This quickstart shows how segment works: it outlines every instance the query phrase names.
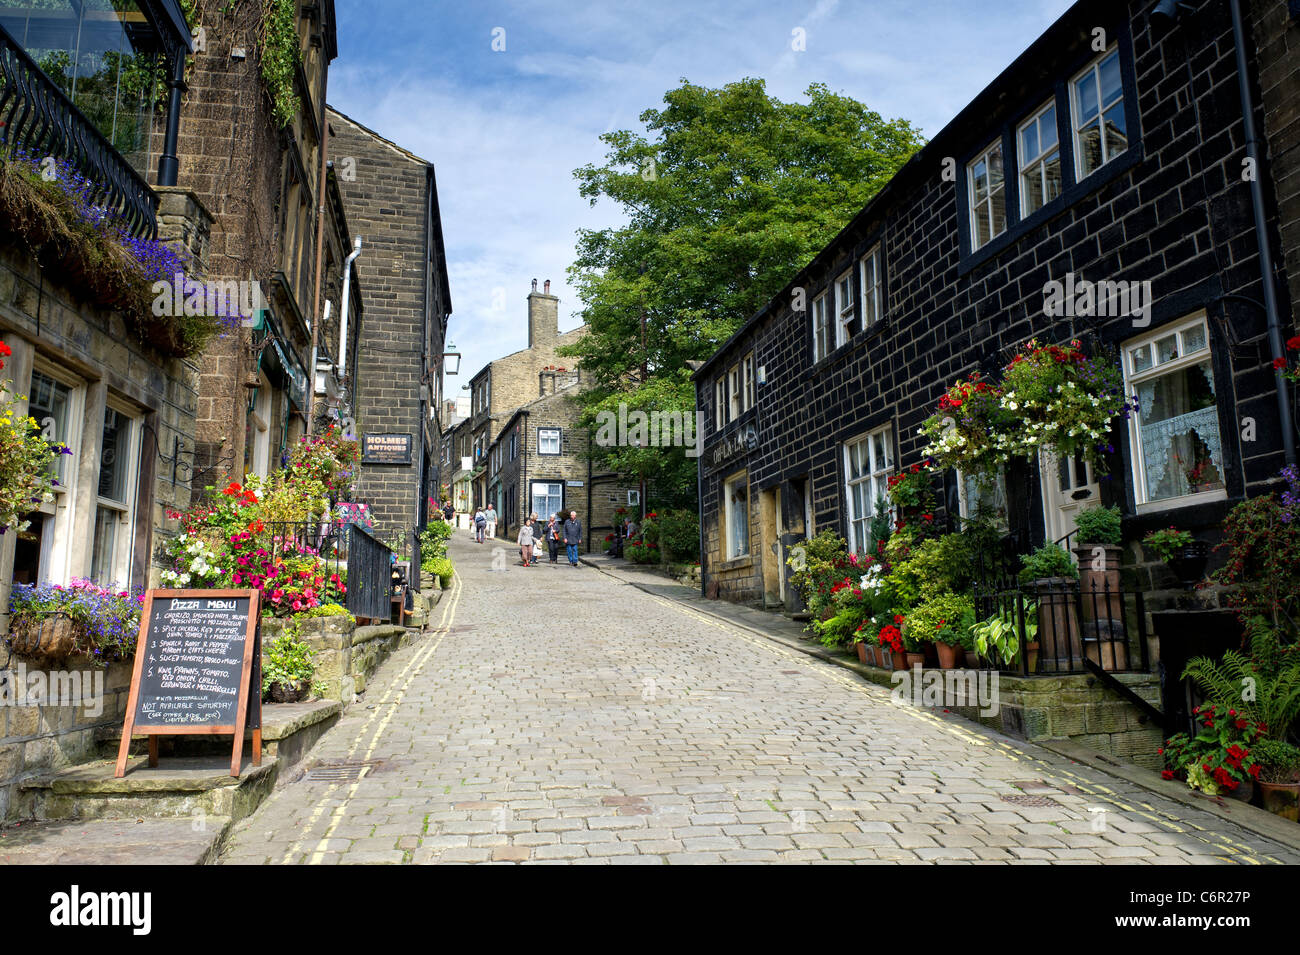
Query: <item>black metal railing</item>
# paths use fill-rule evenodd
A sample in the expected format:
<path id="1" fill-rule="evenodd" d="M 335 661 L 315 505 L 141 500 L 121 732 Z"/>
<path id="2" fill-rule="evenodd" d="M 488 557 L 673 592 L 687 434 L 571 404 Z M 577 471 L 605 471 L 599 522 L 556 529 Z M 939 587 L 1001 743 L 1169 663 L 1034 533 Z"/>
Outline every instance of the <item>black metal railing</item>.
<path id="1" fill-rule="evenodd" d="M 1078 581 L 1042 581 L 976 596 L 977 616 L 981 621 L 996 617 L 1012 626 L 1018 650 L 1010 661 L 989 649 L 982 662 L 993 669 L 1028 676 L 1108 672 L 1150 672 L 1144 593 L 1111 588 L 1108 579 L 1099 583 L 1094 579 L 1085 587 Z"/>
<path id="2" fill-rule="evenodd" d="M 149 185 L 63 91 L 39 67 L 4 28 L 0 26 L 0 143 L 39 160 L 47 155 L 68 161 L 92 183 L 89 201 L 116 216 L 133 236 L 153 238 L 156 234 L 157 197 Z"/>
<path id="3" fill-rule="evenodd" d="M 417 525 L 412 531 L 411 542 L 411 569 L 409 575 L 409 585 L 411 589 L 418 593 L 420 589 L 421 568 L 422 560 L 420 534 L 420 529 Z"/>

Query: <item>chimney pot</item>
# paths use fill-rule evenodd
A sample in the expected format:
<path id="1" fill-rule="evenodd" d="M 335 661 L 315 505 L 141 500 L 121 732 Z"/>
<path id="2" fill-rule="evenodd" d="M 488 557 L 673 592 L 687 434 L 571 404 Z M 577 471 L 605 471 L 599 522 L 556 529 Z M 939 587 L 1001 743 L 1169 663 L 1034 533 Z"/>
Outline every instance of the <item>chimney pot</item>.
<path id="1" fill-rule="evenodd" d="M 544 281 L 544 294 L 550 294 L 550 285 L 551 283 L 549 279 Z"/>
<path id="2" fill-rule="evenodd" d="M 537 289 L 537 279 L 533 277 L 531 284 L 531 289 L 534 293 Z"/>

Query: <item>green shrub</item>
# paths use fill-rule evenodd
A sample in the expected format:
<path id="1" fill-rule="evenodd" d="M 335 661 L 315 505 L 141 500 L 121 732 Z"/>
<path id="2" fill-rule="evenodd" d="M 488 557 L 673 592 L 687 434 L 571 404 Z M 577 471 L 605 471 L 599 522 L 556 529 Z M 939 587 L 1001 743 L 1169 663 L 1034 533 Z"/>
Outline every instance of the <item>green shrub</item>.
<path id="1" fill-rule="evenodd" d="M 285 687 L 311 680 L 315 672 L 312 649 L 299 640 L 291 633 L 286 633 L 269 641 L 266 647 L 263 667 L 262 690 L 264 694 L 269 692 L 271 686 L 277 683 Z"/>
<path id="2" fill-rule="evenodd" d="M 698 516 L 694 511 L 680 509 L 662 513 L 658 519 L 658 543 L 667 561 L 682 563 L 699 561 L 699 534 L 700 530 Z"/>
<path id="3" fill-rule="evenodd" d="M 1259 777 L 1261 781 L 1272 783 L 1291 783 L 1300 779 L 1300 748 L 1283 741 L 1271 739 L 1264 739 L 1257 742 L 1251 749 L 1251 753 L 1261 768 Z"/>
<path id="4" fill-rule="evenodd" d="M 1078 569 L 1068 552 L 1057 543 L 1046 543 L 1031 553 L 1021 557 L 1022 569 L 1019 576 L 1022 583 L 1030 582 L 1041 579 L 1065 577 L 1078 578 Z"/>
<path id="5" fill-rule="evenodd" d="M 447 540 L 451 537 L 453 530 L 452 525 L 442 520 L 433 520 L 419 533 L 421 564 L 431 559 L 446 557 Z"/>
<path id="6" fill-rule="evenodd" d="M 643 539 L 633 541 L 625 547 L 624 554 L 627 559 L 638 564 L 658 563 L 660 559 L 660 551 L 658 547 L 647 543 Z"/>
<path id="7" fill-rule="evenodd" d="M 355 617 L 343 606 L 336 603 L 326 603 L 293 614 L 295 618 L 308 617 L 346 616 L 355 622 Z"/>
<path id="8" fill-rule="evenodd" d="M 451 560 L 445 557 L 435 557 L 422 562 L 422 570 L 440 579 L 444 587 L 452 580 L 454 573 L 454 566 Z"/>
<path id="9" fill-rule="evenodd" d="M 1119 546 L 1122 540 L 1121 515 L 1118 505 L 1106 508 L 1100 507 L 1087 508 L 1076 515 L 1077 529 L 1075 539 L 1081 544 L 1094 544 L 1108 546 Z"/>
<path id="10" fill-rule="evenodd" d="M 974 649 L 974 642 L 971 630 L 976 622 L 974 604 L 970 597 L 953 593 L 941 593 L 929 597 L 906 614 L 904 626 L 904 637 L 917 643 L 928 642 L 941 642 L 959 645 L 966 649 Z"/>

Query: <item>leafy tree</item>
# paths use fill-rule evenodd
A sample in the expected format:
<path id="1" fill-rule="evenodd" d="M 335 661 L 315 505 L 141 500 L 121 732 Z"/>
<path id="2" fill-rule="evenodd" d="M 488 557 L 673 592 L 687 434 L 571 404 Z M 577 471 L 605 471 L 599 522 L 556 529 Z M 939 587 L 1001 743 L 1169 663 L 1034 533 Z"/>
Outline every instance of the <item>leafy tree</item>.
<path id="1" fill-rule="evenodd" d="M 581 299 L 589 333 L 564 353 L 579 359 L 590 388 L 584 397 L 589 425 L 600 410 L 616 410 L 620 400 L 632 408 L 687 412 L 695 406 L 688 362 L 706 358 L 789 281 L 792 275 L 834 236 L 923 143 L 918 130 L 905 120 L 886 121 L 862 103 L 815 83 L 806 90 L 807 103 L 786 103 L 768 95 L 763 80 L 748 78 L 713 90 L 685 82 L 664 94 L 664 107 L 642 113 L 646 134 L 621 129 L 601 136 L 608 149 L 604 166 L 587 165 L 575 171 L 580 193 L 594 205 L 602 198 L 618 203 L 628 218 L 620 227 L 580 231 L 569 276 Z M 680 449 L 595 448 L 599 460 L 626 475 L 647 475 L 658 495 L 655 506 L 690 504 L 694 500 L 695 462 Z"/>

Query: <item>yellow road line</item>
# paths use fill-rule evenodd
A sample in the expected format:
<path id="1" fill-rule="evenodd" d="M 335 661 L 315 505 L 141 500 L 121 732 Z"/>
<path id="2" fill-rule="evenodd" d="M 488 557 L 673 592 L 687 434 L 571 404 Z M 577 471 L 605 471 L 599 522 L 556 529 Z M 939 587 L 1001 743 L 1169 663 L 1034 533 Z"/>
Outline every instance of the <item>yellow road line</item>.
<path id="1" fill-rule="evenodd" d="M 398 702 L 414 675 L 436 648 L 446 634 L 464 588 L 459 573 L 454 573 L 451 599 L 444 607 L 438 627 L 432 632 L 440 634 L 432 646 L 421 648 L 398 674 L 398 678 L 390 684 L 383 697 L 374 707 L 346 753 L 347 760 L 352 760 L 375 720 L 386 714 L 373 736 L 365 758 L 369 756 L 396 708 L 389 705 L 394 692 L 398 692 Z M 280 861 L 283 865 L 291 862 L 323 814 L 327 802 L 343 784 L 335 782 L 330 784 L 317 802 L 303 828 L 300 838 L 291 844 Z M 337 814 L 331 820 L 326 836 L 319 840 L 312 861 L 318 863 L 323 841 L 337 826 Z M 357 784 L 353 784 L 347 800 L 355 793 Z M 398 680 L 403 680 L 398 691 Z"/>

